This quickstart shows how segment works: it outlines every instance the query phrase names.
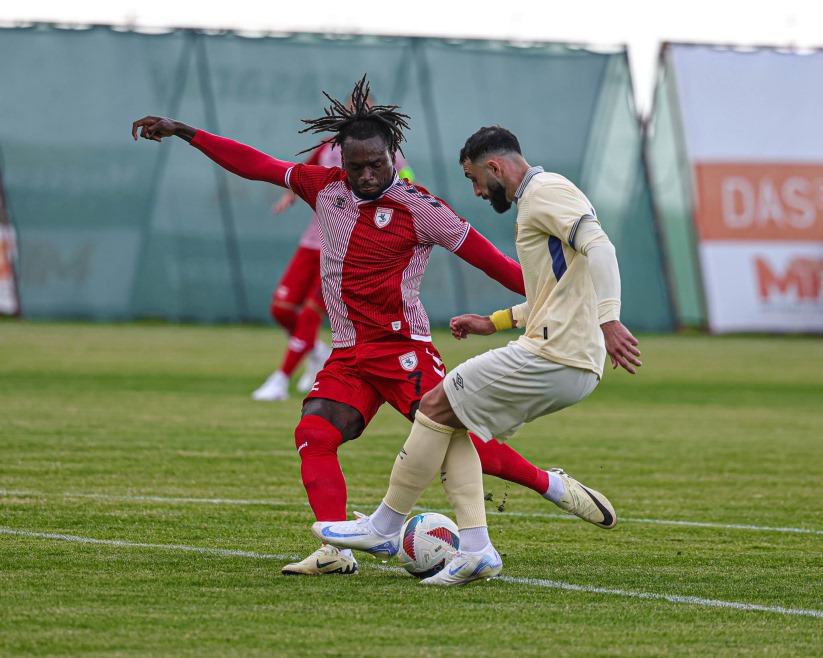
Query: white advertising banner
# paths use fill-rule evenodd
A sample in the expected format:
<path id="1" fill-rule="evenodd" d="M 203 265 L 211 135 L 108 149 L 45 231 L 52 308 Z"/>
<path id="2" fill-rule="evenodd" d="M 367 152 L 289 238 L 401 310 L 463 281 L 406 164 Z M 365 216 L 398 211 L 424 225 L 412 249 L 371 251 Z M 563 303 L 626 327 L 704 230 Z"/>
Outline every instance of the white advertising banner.
<path id="1" fill-rule="evenodd" d="M 823 291 L 821 287 L 821 275 L 823 271 L 823 246 L 816 247 L 807 243 L 788 243 L 710 241 L 701 243 L 700 256 L 705 279 L 723 283 L 706 287 L 706 300 L 713 331 L 724 332 L 762 331 L 767 332 L 818 332 L 823 324 Z"/>
<path id="2" fill-rule="evenodd" d="M 819 108 L 823 106 L 823 52 L 802 55 L 771 50 L 742 51 L 704 46 L 672 46 L 671 54 L 677 82 L 686 148 L 693 172 L 696 226 L 709 326 L 713 332 L 769 331 L 823 333 L 823 300 L 820 293 L 823 280 L 823 133 L 820 129 Z"/>

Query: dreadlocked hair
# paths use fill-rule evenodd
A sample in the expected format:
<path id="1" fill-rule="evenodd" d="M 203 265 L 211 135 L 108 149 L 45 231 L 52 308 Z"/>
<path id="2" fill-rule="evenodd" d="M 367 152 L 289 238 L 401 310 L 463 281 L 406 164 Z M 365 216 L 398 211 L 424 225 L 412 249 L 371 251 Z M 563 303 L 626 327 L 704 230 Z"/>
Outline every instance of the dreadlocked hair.
<path id="1" fill-rule="evenodd" d="M 408 123 L 409 115 L 398 112 L 399 106 L 393 105 L 368 105 L 370 87 L 365 75 L 357 82 L 351 95 L 351 107 L 331 97 L 325 90 L 323 95 L 331 102 L 331 106 L 325 109 L 325 115 L 319 118 L 301 120 L 309 126 L 299 131 L 300 134 L 329 132 L 334 133 L 334 137 L 329 138 L 310 148 L 301 151 L 298 155 L 312 151 L 327 143 L 333 143 L 340 148 L 348 137 L 361 140 L 378 135 L 384 138 L 391 152 L 402 151 L 400 144 L 405 138 L 402 130 L 411 128 Z"/>

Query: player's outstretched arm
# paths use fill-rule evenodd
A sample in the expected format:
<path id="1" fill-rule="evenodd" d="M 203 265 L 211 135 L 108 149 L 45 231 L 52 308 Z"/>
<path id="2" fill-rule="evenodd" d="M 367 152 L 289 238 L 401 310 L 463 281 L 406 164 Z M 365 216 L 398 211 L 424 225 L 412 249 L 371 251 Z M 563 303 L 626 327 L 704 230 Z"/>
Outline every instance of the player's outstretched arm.
<path id="1" fill-rule="evenodd" d="M 165 137 L 177 136 L 186 141 L 191 142 L 196 132 L 196 129 L 181 122 L 168 118 L 153 116 L 147 116 L 139 120 L 133 122 L 132 134 L 135 141 L 140 137 L 151 140 L 160 142 Z"/>
<path id="2" fill-rule="evenodd" d="M 631 374 L 636 374 L 635 367 L 639 367 L 643 364 L 638 358 L 641 353 L 637 347 L 638 341 L 624 325 L 618 320 L 613 320 L 600 325 L 604 335 L 606 349 L 611 361 L 612 368 L 616 369 L 619 365 Z"/>
<path id="3" fill-rule="evenodd" d="M 222 167 L 230 172 L 247 179 L 268 182 L 285 187 L 286 176 L 293 163 L 276 159 L 243 143 L 196 129 L 181 122 L 163 117 L 148 116 L 133 123 L 132 134 L 135 140 L 139 137 L 160 142 L 164 137 L 177 136 L 190 143 Z"/>

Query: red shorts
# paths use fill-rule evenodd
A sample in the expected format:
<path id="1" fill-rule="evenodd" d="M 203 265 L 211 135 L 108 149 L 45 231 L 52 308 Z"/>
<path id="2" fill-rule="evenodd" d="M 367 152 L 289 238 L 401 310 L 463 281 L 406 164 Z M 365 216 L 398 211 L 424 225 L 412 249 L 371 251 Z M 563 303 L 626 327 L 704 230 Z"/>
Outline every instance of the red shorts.
<path id="1" fill-rule="evenodd" d="M 322 295 L 320 272 L 320 251 L 300 246 L 295 252 L 273 294 L 272 303 L 286 303 L 294 307 L 300 307 L 310 299 L 316 302 L 321 310 L 325 310 Z"/>
<path id="2" fill-rule="evenodd" d="M 408 417 L 413 404 L 421 399 L 423 395 L 442 381 L 445 376 L 445 366 L 436 348 L 429 342 L 403 340 L 375 342 L 335 349 L 318 375 L 313 388 L 305 399 L 319 398 L 344 403 L 357 409 L 363 417 L 367 426 L 383 403 L 387 402 L 401 413 Z"/>

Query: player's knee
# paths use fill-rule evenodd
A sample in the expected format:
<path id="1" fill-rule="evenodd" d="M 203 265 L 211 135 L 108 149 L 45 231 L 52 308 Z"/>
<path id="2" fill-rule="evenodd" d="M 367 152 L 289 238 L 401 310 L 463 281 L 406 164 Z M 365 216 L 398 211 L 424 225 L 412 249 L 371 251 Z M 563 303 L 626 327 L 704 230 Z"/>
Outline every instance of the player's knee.
<path id="1" fill-rule="evenodd" d="M 270 307 L 270 312 L 274 321 L 286 329 L 291 332 L 296 324 L 297 314 L 294 308 L 289 305 L 285 305 L 281 302 L 273 301 Z"/>
<path id="2" fill-rule="evenodd" d="M 309 415 L 302 418 L 295 429 L 294 435 L 297 452 L 303 460 L 313 457 L 333 456 L 337 454 L 337 449 L 342 442 L 342 434 L 331 423 L 318 416 Z"/>
<path id="3" fill-rule="evenodd" d="M 328 399 L 310 397 L 304 402 L 302 414 L 303 418 L 316 417 L 326 423 L 342 436 L 341 442 L 353 440 L 360 436 L 365 428 L 366 422 L 361 413 L 350 405 L 333 401 Z"/>
<path id="4" fill-rule="evenodd" d="M 458 428 L 463 426 L 454 413 L 449 400 L 445 393 L 442 382 L 426 393 L 420 401 L 419 411 L 433 421 L 446 426 Z"/>

